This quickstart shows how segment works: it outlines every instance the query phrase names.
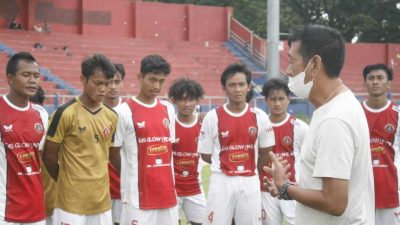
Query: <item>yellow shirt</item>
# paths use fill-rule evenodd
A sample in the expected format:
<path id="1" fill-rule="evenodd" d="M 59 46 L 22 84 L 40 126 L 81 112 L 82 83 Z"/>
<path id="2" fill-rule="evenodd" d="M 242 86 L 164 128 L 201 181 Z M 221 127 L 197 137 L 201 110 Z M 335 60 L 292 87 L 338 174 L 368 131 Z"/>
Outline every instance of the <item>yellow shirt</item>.
<path id="1" fill-rule="evenodd" d="M 86 215 L 102 213 L 110 209 L 110 198 L 109 187 L 108 166 L 109 147 L 111 146 L 118 119 L 117 114 L 106 106 L 101 105 L 100 109 L 95 112 L 90 111 L 84 107 L 77 97 L 68 103 L 57 109 L 55 113 L 51 116 L 50 124 L 46 140 L 62 144 L 59 153 L 59 171 L 57 183 L 57 188 L 56 207 L 75 214 Z"/>

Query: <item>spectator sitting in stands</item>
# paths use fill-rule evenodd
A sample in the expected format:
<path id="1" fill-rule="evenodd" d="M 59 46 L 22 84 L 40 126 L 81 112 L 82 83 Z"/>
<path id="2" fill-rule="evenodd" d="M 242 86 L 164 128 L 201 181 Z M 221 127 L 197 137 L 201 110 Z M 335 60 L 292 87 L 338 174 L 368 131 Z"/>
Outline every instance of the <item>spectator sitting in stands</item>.
<path id="1" fill-rule="evenodd" d="M 17 23 L 15 19 L 13 19 L 11 23 L 10 23 L 8 28 L 11 29 L 18 30 L 22 29 L 22 28 L 21 24 Z"/>
<path id="2" fill-rule="evenodd" d="M 41 43 L 37 42 L 33 44 L 35 45 L 33 47 L 36 49 L 42 49 L 43 47 L 43 45 Z"/>
<path id="3" fill-rule="evenodd" d="M 45 33 L 50 33 L 51 31 L 51 29 L 49 24 L 46 20 L 44 23 L 43 30 Z"/>
<path id="4" fill-rule="evenodd" d="M 39 33 L 43 32 L 43 27 L 42 29 L 41 25 L 34 25 L 33 27 L 34 31 Z"/>

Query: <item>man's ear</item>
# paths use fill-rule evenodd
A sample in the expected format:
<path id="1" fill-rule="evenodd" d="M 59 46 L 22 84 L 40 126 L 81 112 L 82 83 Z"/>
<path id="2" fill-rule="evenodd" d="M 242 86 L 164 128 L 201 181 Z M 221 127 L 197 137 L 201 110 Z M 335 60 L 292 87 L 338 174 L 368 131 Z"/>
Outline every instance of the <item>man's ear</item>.
<path id="1" fill-rule="evenodd" d="M 6 76 L 7 78 L 7 82 L 9 86 L 11 86 L 13 82 L 14 76 L 15 75 L 10 74 L 9 72 Z"/>

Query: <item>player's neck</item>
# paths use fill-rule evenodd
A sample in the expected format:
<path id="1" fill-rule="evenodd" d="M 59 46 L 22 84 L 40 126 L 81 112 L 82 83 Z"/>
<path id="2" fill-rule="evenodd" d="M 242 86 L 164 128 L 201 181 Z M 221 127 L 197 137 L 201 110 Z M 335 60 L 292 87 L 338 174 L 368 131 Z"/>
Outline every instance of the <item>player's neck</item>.
<path id="1" fill-rule="evenodd" d="M 286 112 L 285 113 L 279 114 L 271 114 L 270 113 L 269 118 L 271 122 L 277 124 L 275 123 L 279 123 L 285 120 L 287 115 Z"/>
<path id="2" fill-rule="evenodd" d="M 371 96 L 367 99 L 366 104 L 367 106 L 373 109 L 378 109 L 382 108 L 387 105 L 388 100 L 386 95 L 380 95 L 382 96 L 372 97 Z"/>
<path id="3" fill-rule="evenodd" d="M 84 94 L 83 93 L 80 97 L 79 95 L 79 100 L 81 101 L 82 105 L 90 111 L 94 112 L 98 110 L 100 107 L 101 102 L 93 101 Z"/>
<path id="4" fill-rule="evenodd" d="M 118 106 L 120 98 L 119 100 L 119 97 L 115 98 L 109 98 L 105 97 L 103 101 L 103 104 L 111 108 L 113 108 L 117 106 Z"/>
<path id="5" fill-rule="evenodd" d="M 29 100 L 28 98 L 17 95 L 16 93 L 11 90 L 9 94 L 6 96 L 9 101 L 16 106 L 22 108 L 26 107 L 28 104 Z"/>
<path id="6" fill-rule="evenodd" d="M 246 103 L 245 101 L 243 102 L 229 102 L 226 107 L 227 107 L 228 110 L 234 113 L 239 113 L 243 112 L 243 111 L 246 107 Z"/>
<path id="7" fill-rule="evenodd" d="M 136 97 L 136 99 L 145 104 L 151 105 L 152 104 L 155 102 L 155 98 L 149 97 L 143 94 L 144 93 L 139 93 Z"/>
<path id="8" fill-rule="evenodd" d="M 191 114 L 192 115 L 186 115 L 178 113 L 177 116 L 178 120 L 182 123 L 185 124 L 189 124 L 194 123 L 192 122 L 196 119 L 195 115 Z"/>

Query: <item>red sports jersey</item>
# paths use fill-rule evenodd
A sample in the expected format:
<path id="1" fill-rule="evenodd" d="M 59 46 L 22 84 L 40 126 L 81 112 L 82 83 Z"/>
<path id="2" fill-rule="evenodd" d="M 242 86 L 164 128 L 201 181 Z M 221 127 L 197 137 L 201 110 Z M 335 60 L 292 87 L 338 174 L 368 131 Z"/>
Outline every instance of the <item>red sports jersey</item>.
<path id="1" fill-rule="evenodd" d="M 244 115 L 239 118 L 230 115 L 220 106 L 216 111 L 218 119 L 218 135 L 221 151 L 219 156 L 220 160 L 220 168 L 223 173 L 230 176 L 251 176 L 255 175 L 256 162 L 255 157 L 255 148 L 258 132 L 258 128 L 256 114 L 250 111 L 251 107 L 248 108 Z M 236 119 L 235 123 L 231 122 Z"/>
<path id="2" fill-rule="evenodd" d="M 175 133 L 176 139 L 172 146 L 173 150 L 174 171 L 175 175 L 175 186 L 178 196 L 188 196 L 197 194 L 201 193 L 199 175 L 199 154 L 197 151 L 197 142 L 201 126 L 197 119 L 193 125 L 187 125 L 180 123 L 177 118 L 175 121 Z"/>
<path id="3" fill-rule="evenodd" d="M 292 182 L 296 182 L 295 175 L 295 168 L 294 143 L 294 120 L 296 120 L 295 116 L 290 115 L 288 120 L 280 126 L 273 126 L 273 129 L 275 137 L 275 144 L 272 151 L 276 154 L 277 157 L 281 157 L 287 161 L 291 165 L 290 169 L 291 175 L 289 179 Z M 260 175 L 261 181 L 266 176 L 271 179 L 270 175 L 263 171 Z M 261 185 L 261 190 L 265 192 L 266 190 L 264 186 L 265 185 Z M 272 164 L 269 162 L 269 166 Z M 263 184 L 263 182 L 260 183 Z"/>
<path id="4" fill-rule="evenodd" d="M 399 118 L 399 108 L 390 102 L 384 108 L 376 110 L 369 108 L 364 101 L 363 106 L 368 122 L 370 134 L 370 144 L 374 176 L 375 194 L 375 204 L 376 208 L 393 208 L 399 206 L 399 185 L 398 172 L 396 166 L 400 166 L 398 161 L 399 145 L 395 143 L 400 140 L 396 140 L 396 132 L 399 136 L 398 130 Z"/>
<path id="5" fill-rule="evenodd" d="M 110 162 L 108 164 L 109 175 L 110 183 L 110 193 L 111 199 L 121 199 L 120 184 L 120 177 L 118 171 L 114 168 Z"/>
<path id="6" fill-rule="evenodd" d="M 138 149 L 138 177 L 139 199 L 140 199 L 139 206 L 142 209 L 153 209 L 168 208 L 176 205 L 177 203 L 172 171 L 171 158 L 172 160 L 172 149 L 170 137 L 169 123 L 170 123 L 168 111 L 166 106 L 162 104 L 157 100 L 156 106 L 151 108 L 144 106 L 133 100 L 131 99 L 126 101 L 132 113 L 132 120 L 134 123 L 134 128 L 136 135 L 136 141 Z"/>
<path id="7" fill-rule="evenodd" d="M 40 172 L 39 149 L 39 145 L 42 138 L 45 133 L 43 122 L 39 112 L 30 104 L 25 108 L 16 107 L 3 96 L 0 100 L 0 168 L 0 219 L 12 222 L 35 222 L 45 219 L 44 192 L 42 178 Z"/>

